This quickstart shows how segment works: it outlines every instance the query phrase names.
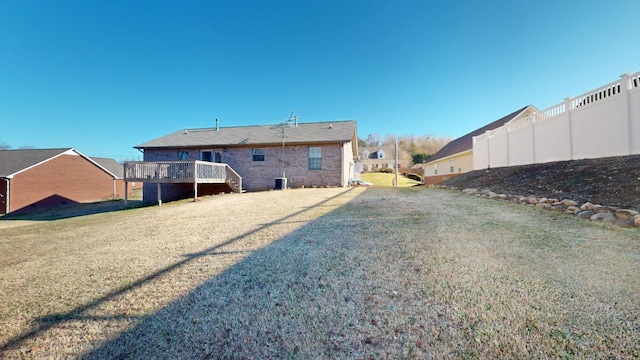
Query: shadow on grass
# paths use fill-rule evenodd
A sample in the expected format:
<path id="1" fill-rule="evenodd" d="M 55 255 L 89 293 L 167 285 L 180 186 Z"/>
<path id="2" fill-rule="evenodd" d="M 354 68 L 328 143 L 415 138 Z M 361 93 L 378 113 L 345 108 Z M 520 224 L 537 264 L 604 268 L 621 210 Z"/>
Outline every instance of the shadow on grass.
<path id="1" fill-rule="evenodd" d="M 166 274 L 174 271 L 204 257 L 236 253 L 240 252 L 219 251 L 224 247 L 249 238 L 253 235 L 270 227 L 289 222 L 293 218 L 342 197 L 354 189 L 349 189 L 314 205 L 300 210 L 202 251 L 183 255 L 183 259 L 159 270 L 128 285 L 112 291 L 97 299 L 67 312 L 48 315 L 35 320 L 31 329 L 5 342 L 0 349 L 0 353 L 19 348 L 26 342 L 53 328 L 66 322 L 78 320 L 115 321 L 132 319 L 137 326 L 82 357 L 88 359 L 170 357 L 177 354 L 182 358 L 198 358 L 217 357 L 215 347 L 221 344 L 213 344 L 209 347 L 196 344 L 188 336 L 194 334 L 194 329 L 189 327 L 196 320 L 189 320 L 189 324 L 184 324 L 185 312 L 203 310 L 193 307 L 193 303 L 209 296 L 211 301 L 230 299 L 233 294 L 210 294 L 212 284 L 223 284 L 226 289 L 233 283 L 240 287 L 249 287 L 256 288 L 267 297 L 273 294 L 265 282 L 272 274 L 284 271 L 283 264 L 266 263 L 260 260 L 265 253 L 284 250 L 275 248 L 281 242 L 291 238 L 291 234 L 276 240 L 263 249 L 257 250 L 219 275 L 208 280 L 185 296 L 160 309 L 152 315 L 144 316 L 117 315 L 107 316 L 93 316 L 90 312 L 107 302 L 137 289 Z M 266 278 L 259 280 L 248 278 L 248 274 L 255 274 L 255 266 L 259 266 L 258 271 Z M 227 336 L 231 328 L 221 326 L 212 331 L 221 331 L 218 335 Z M 172 353 L 164 353 L 157 347 L 160 343 L 171 348 Z M 234 317 L 229 308 L 228 318 L 233 323 Z M 308 271 L 302 270 L 301 276 L 309 276 Z M 288 263 L 294 268 L 300 264 Z M 244 301 L 241 297 L 233 301 Z M 291 286 L 286 284 L 279 284 L 283 286 Z M 276 302 L 274 306 L 281 306 Z M 302 231 L 304 227 L 296 232 Z"/>
<path id="2" fill-rule="evenodd" d="M 57 206 L 52 208 L 36 211 L 18 211 L 0 217 L 0 221 L 24 220 L 31 221 L 49 221 L 81 216 L 124 210 L 124 200 L 111 200 L 92 203 L 75 203 L 68 205 Z M 144 203 L 142 200 L 128 200 L 127 209 L 153 205 L 155 204 Z"/>

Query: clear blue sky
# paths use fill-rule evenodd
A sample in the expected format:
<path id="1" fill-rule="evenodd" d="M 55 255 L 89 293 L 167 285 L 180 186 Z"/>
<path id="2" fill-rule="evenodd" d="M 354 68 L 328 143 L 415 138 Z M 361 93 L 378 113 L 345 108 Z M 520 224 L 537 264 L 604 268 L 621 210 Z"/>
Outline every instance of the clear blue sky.
<path id="1" fill-rule="evenodd" d="M 360 138 L 372 134 L 461 136 L 530 103 L 543 109 L 617 79 L 623 73 L 640 71 L 639 22 L 640 0 L 436 1 L 343 0 L 301 1 L 188 1 L 0 0 L 0 142 L 18 148 L 24 145 L 39 148 L 74 147 L 88 156 L 110 157 L 121 160 L 141 157 L 133 146 L 183 128 L 212 127 L 217 117 L 223 126 L 282 123 L 294 109 L 302 122 L 357 119 Z"/>

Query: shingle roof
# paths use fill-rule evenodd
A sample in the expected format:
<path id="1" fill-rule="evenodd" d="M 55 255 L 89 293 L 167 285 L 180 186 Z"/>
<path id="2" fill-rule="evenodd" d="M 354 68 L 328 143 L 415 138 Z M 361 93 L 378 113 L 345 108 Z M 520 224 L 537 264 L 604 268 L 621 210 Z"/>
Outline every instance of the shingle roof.
<path id="1" fill-rule="evenodd" d="M 124 169 L 122 165 L 115 160 L 111 158 L 107 158 L 91 157 L 92 160 L 107 170 L 120 179 L 124 178 Z"/>
<path id="2" fill-rule="evenodd" d="M 122 178 L 124 172 L 122 166 L 112 159 L 102 158 L 90 158 L 73 148 L 56 148 L 54 149 L 29 149 L 7 150 L 0 150 L 0 177 L 4 177 L 11 176 L 44 162 L 63 154 L 72 152 L 94 163 L 113 176 Z"/>
<path id="3" fill-rule="evenodd" d="M 257 126 L 221 127 L 217 132 L 215 128 L 191 129 L 183 129 L 159 138 L 146 142 L 134 147 L 139 149 L 150 148 L 172 148 L 179 147 L 212 146 L 265 145 L 282 143 L 282 127 L 259 125 Z M 350 141 L 356 136 L 356 121 L 344 121 L 307 123 L 299 123 L 296 128 L 293 124 L 285 130 L 285 142 L 289 144 L 296 143 L 318 143 Z"/>
<path id="4" fill-rule="evenodd" d="M 518 110 L 483 127 L 469 133 L 450 142 L 428 160 L 430 162 L 440 159 L 462 152 L 473 149 L 473 137 L 478 136 L 489 130 L 493 130 L 500 127 L 513 119 L 530 106 L 526 106 Z"/>
<path id="5" fill-rule="evenodd" d="M 73 148 L 58 148 L 56 149 L 31 149 L 9 150 L 0 150 L 0 177 L 4 177 L 9 176 L 35 165 L 52 158 L 72 149 Z"/>

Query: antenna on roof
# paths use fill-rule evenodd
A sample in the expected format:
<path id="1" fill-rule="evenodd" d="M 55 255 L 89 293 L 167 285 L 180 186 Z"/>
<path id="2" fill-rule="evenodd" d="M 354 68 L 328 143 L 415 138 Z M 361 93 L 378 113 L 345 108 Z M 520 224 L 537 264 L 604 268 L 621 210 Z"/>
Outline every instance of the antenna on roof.
<path id="1" fill-rule="evenodd" d="M 272 129 L 281 128 L 282 144 L 282 156 L 281 160 L 282 172 L 282 178 L 286 178 L 285 167 L 285 160 L 284 162 L 285 154 L 285 142 L 286 134 L 285 130 L 291 127 L 291 123 L 293 122 L 296 129 L 298 126 L 298 116 L 294 115 L 296 111 L 292 111 L 289 117 L 289 119 L 277 125 L 272 126 Z"/>
<path id="2" fill-rule="evenodd" d="M 298 116 L 296 115 L 294 116 L 295 111 L 292 111 L 290 116 L 289 121 L 293 120 L 294 122 L 294 127 L 298 128 Z"/>

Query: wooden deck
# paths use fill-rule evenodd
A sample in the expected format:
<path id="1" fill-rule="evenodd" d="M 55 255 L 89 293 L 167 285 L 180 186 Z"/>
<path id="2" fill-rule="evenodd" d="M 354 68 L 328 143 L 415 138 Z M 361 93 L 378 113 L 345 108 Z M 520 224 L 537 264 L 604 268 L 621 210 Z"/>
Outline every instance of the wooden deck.
<path id="1" fill-rule="evenodd" d="M 160 184 L 165 183 L 190 183 L 194 184 L 194 199 L 197 198 L 197 184 L 202 183 L 211 183 L 226 184 L 235 192 L 242 192 L 242 177 L 227 164 L 202 161 L 129 161 L 124 163 L 124 174 L 125 188 L 129 182 L 157 183 L 160 192 Z"/>

